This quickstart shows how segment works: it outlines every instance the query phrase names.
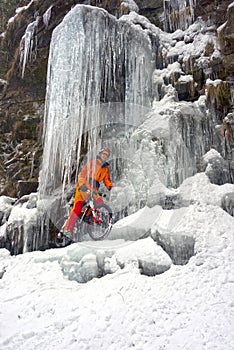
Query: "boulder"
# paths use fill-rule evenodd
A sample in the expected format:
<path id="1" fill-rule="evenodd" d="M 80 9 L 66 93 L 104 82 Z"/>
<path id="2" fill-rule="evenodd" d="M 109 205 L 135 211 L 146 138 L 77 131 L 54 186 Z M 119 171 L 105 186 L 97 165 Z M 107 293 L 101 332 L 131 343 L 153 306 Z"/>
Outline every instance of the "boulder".
<path id="1" fill-rule="evenodd" d="M 39 184 L 36 180 L 35 182 L 29 181 L 24 181 L 20 180 L 19 182 L 18 180 L 18 196 L 19 198 L 29 194 L 37 191 L 38 185 Z"/>

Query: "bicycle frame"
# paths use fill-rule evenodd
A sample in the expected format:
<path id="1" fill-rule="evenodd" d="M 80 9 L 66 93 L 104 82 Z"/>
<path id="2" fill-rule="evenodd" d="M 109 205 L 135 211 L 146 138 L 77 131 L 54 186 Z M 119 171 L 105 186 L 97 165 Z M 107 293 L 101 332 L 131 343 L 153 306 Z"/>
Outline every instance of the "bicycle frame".
<path id="1" fill-rule="evenodd" d="M 99 224 L 103 223 L 102 222 L 102 220 L 101 220 L 97 217 L 94 205 L 94 202 L 92 194 L 91 194 L 85 202 L 84 206 L 86 207 L 83 214 L 82 215 L 79 221 L 80 225 L 82 223 L 88 211 L 91 210 L 92 215 L 94 220 L 94 223 Z"/>

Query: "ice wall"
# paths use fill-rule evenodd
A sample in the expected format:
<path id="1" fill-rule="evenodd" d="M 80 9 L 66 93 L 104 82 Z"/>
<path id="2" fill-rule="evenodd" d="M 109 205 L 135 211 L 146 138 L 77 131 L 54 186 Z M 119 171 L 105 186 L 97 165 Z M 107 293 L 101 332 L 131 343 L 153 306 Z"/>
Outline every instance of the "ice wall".
<path id="1" fill-rule="evenodd" d="M 67 184 L 76 178 L 82 161 L 80 154 L 86 154 L 88 159 L 96 155 L 101 146 L 108 145 L 112 150 L 110 162 L 114 187 L 111 198 L 111 204 L 121 217 L 137 210 L 146 204 L 156 180 L 166 186 L 177 187 L 188 177 L 196 173 L 198 161 L 209 147 L 209 142 L 204 137 L 210 132 L 204 103 L 179 102 L 176 90 L 165 79 L 163 69 L 155 71 L 157 52 L 170 49 L 176 43 L 170 37 L 151 24 L 146 18 L 133 13 L 118 20 L 105 11 L 91 6 L 76 5 L 54 31 L 51 44 L 48 71 L 44 137 L 45 139 L 43 161 L 40 179 L 40 198 L 50 195 L 59 187 L 63 190 Z M 185 74 L 176 66 L 171 74 Z"/>
<path id="2" fill-rule="evenodd" d="M 124 20 L 118 20 L 103 10 L 89 6 L 77 5 L 66 15 L 62 23 L 54 30 L 51 43 L 48 68 L 46 103 L 44 127 L 44 151 L 39 190 L 41 198 L 61 185 L 65 186 L 70 181 L 72 171 L 77 170 L 80 160 L 81 147 L 91 158 L 95 153 L 105 138 L 104 134 L 110 132 L 110 125 L 114 123 L 121 125 L 138 125 L 139 121 L 136 112 L 136 106 L 151 106 L 151 81 L 153 66 L 152 45 L 149 36 L 140 26 Z M 117 107 L 104 114 L 100 103 L 112 104 Z M 123 104 L 120 108 L 119 103 Z"/>

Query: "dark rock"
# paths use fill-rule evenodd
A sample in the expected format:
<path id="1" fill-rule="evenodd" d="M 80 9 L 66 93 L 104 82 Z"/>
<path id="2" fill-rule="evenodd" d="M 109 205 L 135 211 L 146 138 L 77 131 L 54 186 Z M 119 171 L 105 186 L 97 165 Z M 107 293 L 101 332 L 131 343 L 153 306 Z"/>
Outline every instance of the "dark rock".
<path id="1" fill-rule="evenodd" d="M 154 24 L 158 27 L 162 29 L 163 29 L 163 11 L 164 7 L 163 4 L 163 0 L 156 0 L 158 1 L 152 0 L 145 0 L 143 1 L 139 0 L 135 0 L 135 3 L 138 5 L 139 9 L 139 14 L 144 16 L 146 17 Z"/>
<path id="2" fill-rule="evenodd" d="M 38 187 L 38 182 L 24 181 L 18 181 L 18 197 L 23 197 L 21 196 L 27 195 L 33 192 L 36 192 Z"/>
<path id="3" fill-rule="evenodd" d="M 2 279 L 4 274 L 6 271 L 6 267 L 3 267 L 0 272 L 0 279 Z"/>

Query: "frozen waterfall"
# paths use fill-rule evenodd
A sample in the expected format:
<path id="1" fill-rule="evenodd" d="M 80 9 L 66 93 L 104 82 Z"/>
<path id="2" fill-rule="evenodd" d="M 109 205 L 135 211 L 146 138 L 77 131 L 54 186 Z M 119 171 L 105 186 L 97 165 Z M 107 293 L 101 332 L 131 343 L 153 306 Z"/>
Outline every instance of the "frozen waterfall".
<path id="1" fill-rule="evenodd" d="M 91 158 L 108 138 L 108 144 L 114 151 L 113 157 L 118 158 L 125 157 L 126 153 L 123 142 L 119 155 L 118 151 L 118 143 L 113 137 L 125 132 L 133 126 L 138 126 L 142 115 L 149 110 L 151 103 L 151 80 L 153 69 L 153 63 L 152 44 L 147 32 L 140 27 L 123 19 L 118 20 L 103 10 L 89 6 L 77 5 L 66 15 L 62 23 L 54 30 L 51 43 L 48 69 L 46 103 L 44 127 L 44 151 L 42 168 L 40 178 L 40 196 L 42 197 L 51 192 L 60 185 L 64 186 L 71 181 L 72 172 L 77 171 L 80 161 L 80 155 L 85 153 Z"/>
<path id="2" fill-rule="evenodd" d="M 162 76 L 152 75 L 157 65 L 155 53 L 163 48 L 159 30 L 143 17 L 133 13 L 117 19 L 105 11 L 91 6 L 77 5 L 66 15 L 63 21 L 55 30 L 52 37 L 48 69 L 44 133 L 44 151 L 42 168 L 40 176 L 40 199 L 50 195 L 59 188 L 64 192 L 66 186 L 75 180 L 80 167 L 86 160 L 95 156 L 100 148 L 107 145 L 112 149 L 110 161 L 114 186 L 111 201 L 114 210 L 121 213 L 119 217 L 134 212 L 146 204 L 152 189 L 157 181 L 167 186 L 178 187 L 184 179 L 195 174 L 200 157 L 210 146 L 206 136 L 209 129 L 209 121 L 204 111 L 204 103 L 179 102 L 174 87 L 162 83 Z M 163 92 L 159 99 L 157 92 L 159 84 Z"/>
<path id="3" fill-rule="evenodd" d="M 209 166 L 209 174 L 215 178 L 215 169 L 219 168 L 219 181 L 223 173 L 216 164 L 212 165 L 203 162 L 202 156 L 215 144 L 219 148 L 220 138 L 216 127 L 217 117 L 211 114 L 204 94 L 197 99 L 195 94 L 191 94 L 192 99 L 183 100 L 183 93 L 179 97 L 178 89 L 182 87 L 186 93 L 196 86 L 193 77 L 186 68 L 186 62 L 198 61 L 203 55 L 209 36 L 201 32 L 199 23 L 189 27 L 183 35 L 166 33 L 157 28 L 144 17 L 133 12 L 118 19 L 102 9 L 90 6 L 76 5 L 53 32 L 48 65 L 47 88 L 44 127 L 44 149 L 43 160 L 40 174 L 39 199 L 33 207 L 29 206 L 31 218 L 29 223 L 15 211 L 10 227 L 12 246 L 11 251 L 16 254 L 49 246 L 50 225 L 63 215 L 63 205 L 81 167 L 85 161 L 95 156 L 103 146 L 109 146 L 111 150 L 110 168 L 114 185 L 109 198 L 115 220 L 136 212 L 143 207 L 153 208 L 158 205 L 164 210 L 178 209 L 193 202 L 187 187 L 185 200 L 178 189 L 183 181 Z M 164 1 L 174 9 L 178 7 L 182 12 L 189 6 L 189 18 L 185 27 L 192 21 L 194 0 L 186 1 Z M 194 41 L 187 45 L 183 38 L 187 36 Z M 185 22 L 179 22 L 174 25 L 184 27 Z M 37 233 L 29 236 L 28 231 Z"/>

